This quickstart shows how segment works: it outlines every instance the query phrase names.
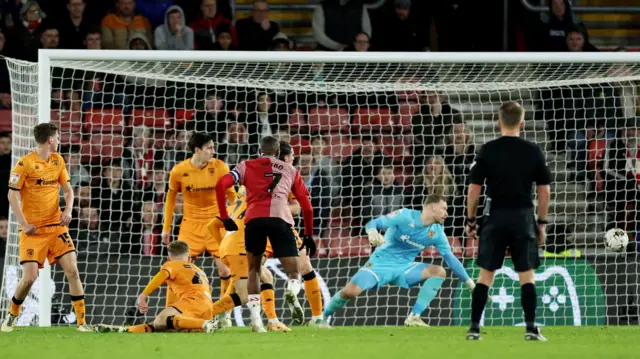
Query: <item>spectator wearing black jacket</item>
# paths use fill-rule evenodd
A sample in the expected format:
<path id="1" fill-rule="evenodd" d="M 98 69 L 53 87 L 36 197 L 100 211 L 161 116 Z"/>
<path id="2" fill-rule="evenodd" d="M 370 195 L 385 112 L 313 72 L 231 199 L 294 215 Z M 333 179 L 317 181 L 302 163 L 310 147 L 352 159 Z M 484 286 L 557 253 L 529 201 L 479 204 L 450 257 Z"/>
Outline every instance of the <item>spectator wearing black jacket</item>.
<path id="1" fill-rule="evenodd" d="M 201 109 L 197 111 L 194 117 L 195 127 L 195 132 L 206 132 L 213 136 L 215 143 L 220 142 L 224 137 L 228 124 L 236 121 L 235 116 L 226 110 L 224 98 L 220 93 L 212 92 L 207 95 Z"/>
<path id="2" fill-rule="evenodd" d="M 37 62 L 38 58 L 38 50 L 41 46 L 40 36 L 42 31 L 41 27 L 45 16 L 40 7 L 37 1 L 27 1 L 21 6 L 19 20 L 12 29 L 10 36 L 11 52 L 11 56 L 23 60 Z"/>
<path id="3" fill-rule="evenodd" d="M 92 25 L 96 23 L 87 17 L 85 12 L 86 6 L 85 0 L 68 0 L 66 7 L 68 11 L 57 22 L 56 26 L 60 34 L 60 48 L 65 49 L 81 49 L 85 48 L 84 43 L 85 37 Z"/>
<path id="4" fill-rule="evenodd" d="M 383 161 L 383 155 L 376 147 L 374 140 L 370 137 L 363 137 L 361 141 L 361 147 L 343 162 L 341 174 L 342 183 L 341 196 L 343 201 L 342 206 L 352 205 L 354 211 L 353 215 L 356 216 L 360 213 L 360 208 L 364 186 L 372 181 L 376 169 Z"/>
<path id="5" fill-rule="evenodd" d="M 385 161 L 382 165 L 377 168 L 375 177 L 369 186 L 364 189 L 363 198 L 363 203 L 366 204 L 363 209 L 362 217 L 365 222 L 371 219 L 391 212 L 402 207 L 404 201 L 403 196 L 404 188 L 395 181 L 394 168 L 390 162 Z"/>
<path id="6" fill-rule="evenodd" d="M 549 12 L 540 14 L 540 20 L 542 24 L 541 37 L 539 41 L 539 50 L 554 51 L 566 51 L 566 40 L 569 30 L 579 28 L 588 42 L 587 34 L 587 30 L 582 21 L 573 11 L 569 0 L 548 0 Z"/>
<path id="7" fill-rule="evenodd" d="M 237 21 L 236 26 L 240 50 L 257 51 L 267 51 L 271 46 L 273 38 L 280 32 L 280 26 L 275 22 L 268 19 L 268 4 L 266 0 L 255 0 L 252 8 L 251 17 L 243 19 Z"/>
<path id="8" fill-rule="evenodd" d="M 411 0 L 395 0 L 393 11 L 382 17 L 375 28 L 374 46 L 376 50 L 381 51 L 414 52 L 425 51 L 429 51 L 429 32 L 430 28 L 429 23 L 421 19 L 414 17 L 411 11 Z"/>

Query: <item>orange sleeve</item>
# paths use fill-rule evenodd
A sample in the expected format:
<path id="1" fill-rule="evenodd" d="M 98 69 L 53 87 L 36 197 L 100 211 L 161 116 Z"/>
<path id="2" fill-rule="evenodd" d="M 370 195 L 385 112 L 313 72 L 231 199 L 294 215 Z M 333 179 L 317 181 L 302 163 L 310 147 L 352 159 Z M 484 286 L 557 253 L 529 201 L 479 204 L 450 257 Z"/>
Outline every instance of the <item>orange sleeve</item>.
<path id="1" fill-rule="evenodd" d="M 67 170 L 65 161 L 64 160 L 62 156 L 59 156 L 58 160 L 60 161 L 60 170 L 58 182 L 62 185 L 70 181 L 70 176 Z"/>
<path id="2" fill-rule="evenodd" d="M 176 178 L 176 171 L 172 170 L 170 174 L 168 190 L 167 194 L 165 198 L 164 214 L 163 219 L 163 232 L 170 232 L 172 227 L 177 195 L 180 190 L 180 182 Z"/>
<path id="3" fill-rule="evenodd" d="M 17 165 L 12 170 L 10 175 L 8 187 L 14 190 L 20 190 L 23 186 L 29 171 L 30 166 L 28 162 L 24 159 L 20 159 Z"/>
<path id="4" fill-rule="evenodd" d="M 218 244 L 220 245 L 224 236 L 221 232 L 223 225 L 221 221 L 216 218 L 212 220 L 207 224 L 207 228 L 211 235 Z"/>
<path id="5" fill-rule="evenodd" d="M 149 295 L 161 286 L 164 282 L 170 278 L 170 267 L 165 264 L 162 268 L 147 285 L 143 291 L 144 295 Z"/>

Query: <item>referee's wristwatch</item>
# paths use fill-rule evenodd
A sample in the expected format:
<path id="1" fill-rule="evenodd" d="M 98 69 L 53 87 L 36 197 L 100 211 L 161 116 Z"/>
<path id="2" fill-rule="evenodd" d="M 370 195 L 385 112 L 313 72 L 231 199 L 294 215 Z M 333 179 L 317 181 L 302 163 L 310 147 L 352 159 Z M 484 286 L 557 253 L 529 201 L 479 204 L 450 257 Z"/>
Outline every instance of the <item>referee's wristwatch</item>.
<path id="1" fill-rule="evenodd" d="M 537 220 L 537 224 L 540 225 L 546 225 L 548 224 L 548 220 L 538 218 Z"/>
<path id="2" fill-rule="evenodd" d="M 476 217 L 467 217 L 465 221 L 465 224 L 470 226 L 472 229 L 476 227 Z"/>

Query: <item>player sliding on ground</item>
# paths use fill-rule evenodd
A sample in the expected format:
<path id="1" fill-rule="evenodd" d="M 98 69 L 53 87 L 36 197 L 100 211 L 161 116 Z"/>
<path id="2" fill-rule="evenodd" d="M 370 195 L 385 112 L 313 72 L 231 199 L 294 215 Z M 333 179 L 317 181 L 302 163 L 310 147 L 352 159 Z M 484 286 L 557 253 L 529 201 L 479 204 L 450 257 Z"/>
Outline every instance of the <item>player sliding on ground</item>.
<path id="1" fill-rule="evenodd" d="M 63 159 L 56 151 L 59 144 L 59 130 L 53 123 L 44 123 L 36 126 L 33 131 L 37 146 L 35 150 L 20 159 L 10 175 L 8 200 L 20 225 L 19 241 L 20 261 L 22 268 L 22 277 L 11 300 L 9 312 L 0 328 L 2 332 L 12 332 L 22 305 L 38 275 L 38 269 L 43 267 L 46 258 L 50 264 L 59 263 L 63 270 L 68 281 L 71 298 L 77 319 L 78 331 L 83 332 L 91 331 L 91 327 L 86 324 L 84 292 L 77 266 L 77 257 L 74 244 L 68 233 L 67 225 L 71 222 L 74 194 L 69 182 L 70 178 Z M 64 190 L 65 210 L 61 211 L 59 203 L 59 186 Z"/>
<path id="2" fill-rule="evenodd" d="M 139 311 L 144 314 L 149 311 L 148 297 L 164 283 L 168 283 L 168 289 L 177 296 L 177 300 L 170 306 L 161 311 L 152 323 L 126 327 L 105 325 L 95 325 L 96 332 L 116 332 L 145 333 L 161 331 L 196 330 L 202 330 L 209 333 L 213 332 L 219 328 L 219 322 L 213 320 L 211 290 L 206 274 L 199 268 L 190 262 L 190 248 L 186 242 L 178 240 L 170 244 L 168 250 L 169 259 L 157 274 L 148 284 L 138 298 L 136 305 Z"/>
<path id="3" fill-rule="evenodd" d="M 187 242 L 190 247 L 190 256 L 195 257 L 209 253 L 214 260 L 217 267 L 221 282 L 221 294 L 224 294 L 229 284 L 229 269 L 220 258 L 218 244 L 210 235 L 206 227 L 209 221 L 219 215 L 215 187 L 220 178 L 229 172 L 229 168 L 223 161 L 213 158 L 215 151 L 214 142 L 209 135 L 201 133 L 194 133 L 188 141 L 189 150 L 193 153 L 192 157 L 175 165 L 171 172 L 165 206 L 162 239 L 164 244 L 168 245 L 170 241 L 177 195 L 181 191 L 184 201 L 184 214 L 177 239 Z M 225 192 L 227 200 L 231 203 L 235 200 L 236 196 L 235 190 L 231 187 Z M 222 327 L 231 326 L 230 313 L 226 313 L 221 322 Z M 175 294 L 168 291 L 166 307 L 171 306 L 176 299 Z M 222 204 L 226 206 L 222 197 Z"/>
<path id="4" fill-rule="evenodd" d="M 299 279 L 298 248 L 292 228 L 293 220 L 289 206 L 289 194 L 292 192 L 301 205 L 304 219 L 305 234 L 302 246 L 307 248 L 311 257 L 315 252 L 315 243 L 313 239 L 313 212 L 308 191 L 300 174 L 293 166 L 280 160 L 280 142 L 272 136 L 262 138 L 260 145 L 261 158 L 241 162 L 234 170 L 221 178 L 216 187 L 220 219 L 227 231 L 238 231 L 238 226 L 228 215 L 226 208 L 223 204 L 226 190 L 236 183 L 246 186 L 247 195 L 247 209 L 245 215 L 245 246 L 249 268 L 247 288 L 248 296 L 248 306 L 251 312 L 252 325 L 256 331 L 263 332 L 260 305 L 260 291 L 259 280 L 263 257 L 269 239 L 273 248 L 274 256 L 279 259 L 288 277 L 285 299 L 288 305 L 299 306 L 297 296 L 301 288 Z"/>
<path id="5" fill-rule="evenodd" d="M 424 327 L 428 326 L 420 317 L 436 295 L 447 275 L 443 267 L 414 261 L 417 255 L 430 246 L 435 246 L 447 264 L 471 291 L 475 285 L 458 259 L 453 255 L 442 225 L 447 216 L 447 204 L 443 196 L 433 194 L 427 197 L 422 212 L 405 208 L 370 221 L 365 226 L 371 244 L 377 247 L 367 262 L 343 289 L 333 296 L 323 315 L 327 318 L 343 307 L 351 300 L 366 290 L 379 288 L 385 285 L 392 285 L 409 288 L 422 284 L 417 300 L 405 322 L 405 326 L 416 327 Z M 384 237 L 377 231 L 387 229 Z"/>

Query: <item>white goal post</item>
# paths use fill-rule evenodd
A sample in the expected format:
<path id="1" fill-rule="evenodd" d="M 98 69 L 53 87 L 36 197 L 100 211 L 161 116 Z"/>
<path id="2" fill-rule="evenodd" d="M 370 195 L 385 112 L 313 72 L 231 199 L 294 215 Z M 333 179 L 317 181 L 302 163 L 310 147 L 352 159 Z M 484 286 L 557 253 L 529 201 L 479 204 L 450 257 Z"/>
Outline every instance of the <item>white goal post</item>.
<path id="1" fill-rule="evenodd" d="M 620 324 L 637 318 L 639 270 L 635 262 L 635 243 L 623 254 L 607 252 L 602 239 L 607 228 L 622 227 L 635 239 L 637 192 L 635 157 L 623 154 L 629 166 L 616 169 L 608 160 L 614 143 L 625 142 L 626 129 L 640 127 L 630 109 L 637 104 L 636 82 L 640 80 L 640 53 L 429 53 L 130 51 L 40 50 L 38 64 L 9 59 L 13 105 L 13 164 L 35 146 L 30 131 L 38 123 L 55 121 L 60 125 L 65 156 L 77 153 L 91 183 L 77 182 L 78 193 L 86 184 L 89 200 L 77 208 L 75 230 L 81 276 L 87 289 L 87 317 L 90 323 L 127 323 L 142 320 L 131 309 L 131 303 L 162 262 L 162 249 L 154 242 L 156 226 L 145 227 L 145 221 L 158 222 L 162 213 L 159 184 L 181 153 L 187 131 L 204 129 L 216 137 L 217 150 L 232 168 L 238 160 L 256 155 L 253 138 L 270 133 L 291 139 L 315 198 L 320 258 L 312 262 L 321 277 L 325 302 L 364 264 L 370 249 L 360 228 L 379 212 L 418 206 L 426 192 L 441 192 L 448 195 L 451 219 L 447 224 L 451 245 L 475 279 L 477 243 L 464 238 L 465 179 L 476 148 L 499 135 L 495 121 L 498 108 L 507 100 L 520 101 L 527 111 L 523 136 L 544 148 L 553 176 L 550 232 L 556 243 L 542 251 L 543 264 L 536 274 L 540 298 L 537 318 L 545 325 L 587 325 Z M 391 287 L 364 294 L 332 319 L 338 325 L 399 325 L 407 313 L 417 292 Z M 47 326 L 74 322 L 62 270 L 45 264 L 19 324 Z M 483 321 L 490 325 L 520 325 L 522 321 L 516 275 L 508 263 L 499 271 Z M 447 282 L 425 315 L 431 325 L 458 325 L 468 323 L 470 299 L 449 270 Z M 12 213 L 0 298 L 0 313 L 5 313 L 19 276 L 18 226 Z M 371 140 L 380 157 L 372 157 L 374 162 L 348 162 L 355 150 L 366 153 Z M 149 159 L 143 149 L 128 162 L 127 151 L 136 152 L 136 133 L 140 135 L 140 146 L 154 148 Z M 437 253 L 427 250 L 420 259 L 441 264 Z M 119 210 L 111 209 L 116 191 L 131 193 L 119 198 Z M 385 168 L 393 171 L 395 184 L 385 184 Z M 212 262 L 206 257 L 201 263 L 214 279 Z M 116 166 L 122 169 L 122 180 L 110 180 Z M 164 305 L 163 293 L 154 300 L 155 310 Z M 278 315 L 288 318 L 279 296 Z M 236 311 L 237 325 L 242 325 L 242 311 Z M 93 208 L 100 221 L 92 225 Z M 278 272 L 277 261 L 269 264 Z"/>

